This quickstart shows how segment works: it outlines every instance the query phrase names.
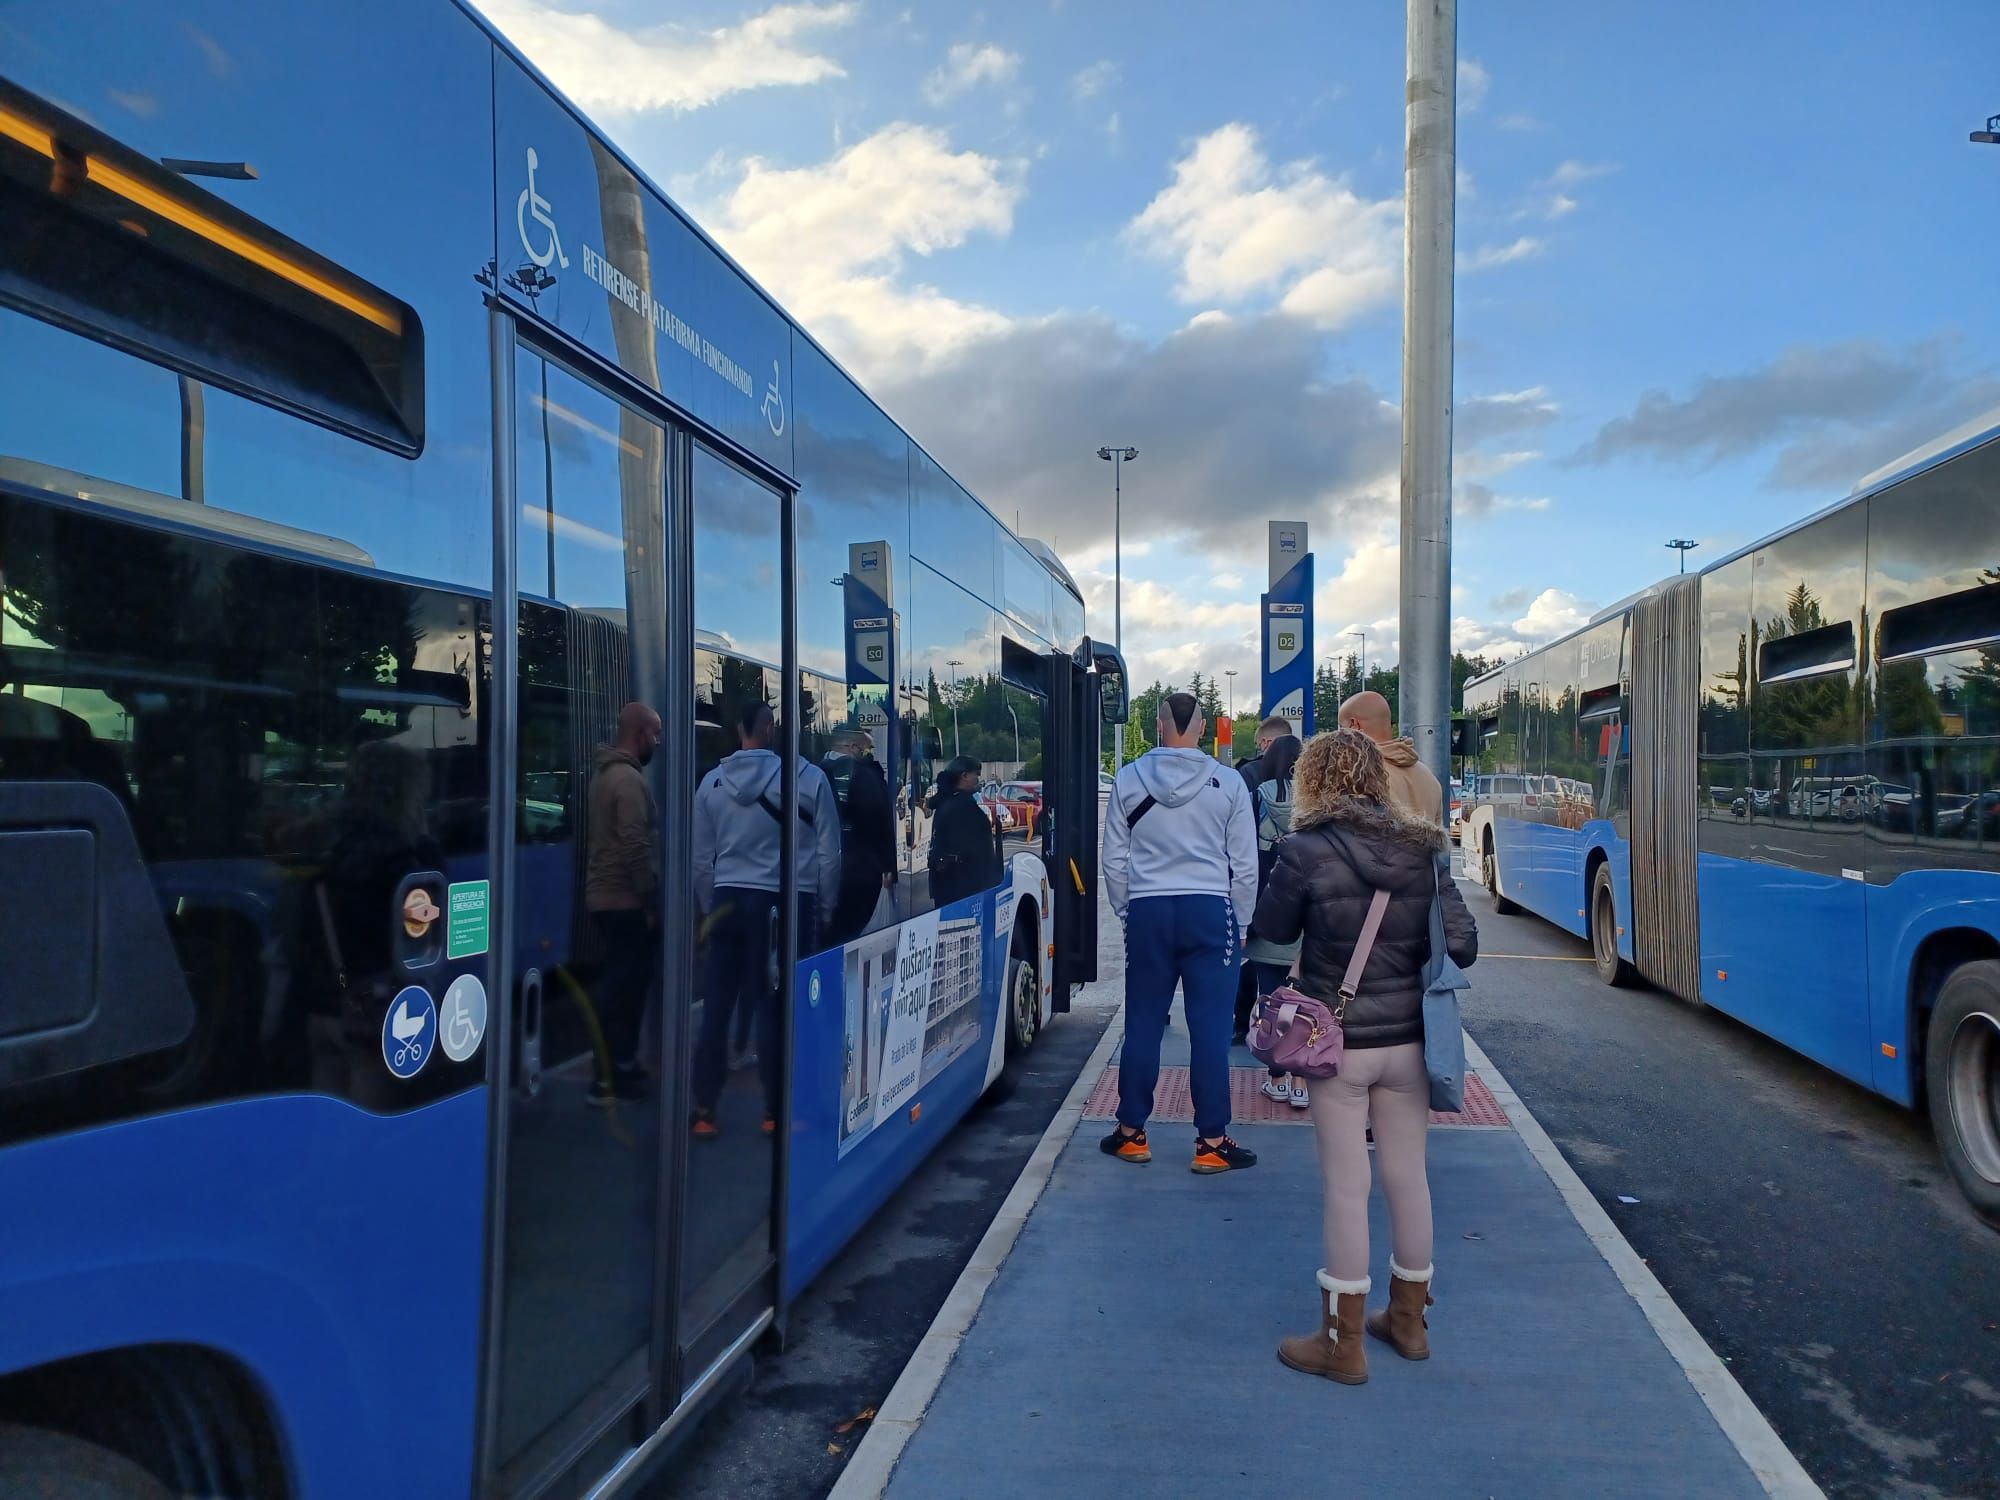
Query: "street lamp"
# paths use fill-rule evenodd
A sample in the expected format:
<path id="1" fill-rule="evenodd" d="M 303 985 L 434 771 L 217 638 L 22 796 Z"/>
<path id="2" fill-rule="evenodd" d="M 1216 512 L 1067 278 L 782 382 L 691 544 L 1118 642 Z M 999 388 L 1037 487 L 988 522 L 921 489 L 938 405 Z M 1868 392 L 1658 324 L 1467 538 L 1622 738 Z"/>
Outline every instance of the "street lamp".
<path id="1" fill-rule="evenodd" d="M 1984 130 L 1970 132 L 1969 140 L 1974 143 L 2000 144 L 2000 114 L 1988 118 Z"/>
<path id="2" fill-rule="evenodd" d="M 1679 555 L 1679 573 L 1684 574 L 1685 570 L 1685 560 L 1688 551 L 1698 546 L 1699 542 L 1695 539 L 1681 538 L 1673 538 L 1664 544 L 1669 549 L 1676 550 Z"/>
<path id="3" fill-rule="evenodd" d="M 177 376 L 180 406 L 180 473 L 182 498 L 190 503 L 205 504 L 205 393 L 203 385 L 191 376 L 181 374 Z M 253 182 L 259 174 L 248 162 L 227 162 L 165 157 L 160 160 L 165 169 L 184 176 L 217 178 Z"/>
<path id="4" fill-rule="evenodd" d="M 1138 452 L 1135 446 L 1116 447 L 1102 446 L 1096 452 L 1101 460 L 1112 462 L 1114 466 L 1114 646 L 1122 653 L 1122 462 L 1137 460 Z M 1117 735 L 1116 765 L 1123 765 L 1124 734 L 1122 728 Z"/>
<path id="5" fill-rule="evenodd" d="M 1238 674 L 1237 669 L 1224 669 L 1224 674 L 1229 680 L 1229 715 L 1232 721 L 1235 717 L 1233 705 L 1233 697 L 1234 679 Z"/>
<path id="6" fill-rule="evenodd" d="M 951 700 L 954 734 L 954 757 L 958 757 L 960 753 L 957 680 L 956 668 L 964 663 L 961 659 L 948 659 L 946 665 L 952 669 L 951 686 Z"/>
<path id="7" fill-rule="evenodd" d="M 1367 683 L 1366 654 L 1366 630 L 1356 629 L 1343 633 L 1347 636 L 1358 636 L 1361 641 L 1361 648 L 1360 661 L 1362 686 L 1365 690 Z"/>

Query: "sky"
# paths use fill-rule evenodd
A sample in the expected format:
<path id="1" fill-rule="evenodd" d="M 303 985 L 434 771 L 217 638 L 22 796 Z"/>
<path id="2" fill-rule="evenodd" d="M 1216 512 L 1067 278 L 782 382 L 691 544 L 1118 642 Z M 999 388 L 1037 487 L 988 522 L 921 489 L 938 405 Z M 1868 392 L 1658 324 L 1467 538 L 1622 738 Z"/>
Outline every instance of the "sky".
<path id="1" fill-rule="evenodd" d="M 1404 8 L 1374 0 L 1020 0 L 1006 8 L 864 0 L 482 0 L 486 13 L 847 366 L 896 419 L 1005 522 L 1052 544 L 1084 586 L 1093 634 L 1108 634 L 1113 614 L 1112 476 L 1099 445 L 1139 448 L 1123 476 L 1122 621 L 1125 651 L 1139 682 L 1258 667 L 1256 625 L 1269 519 L 1307 520 L 1317 567 L 1316 631 L 1323 660 L 1366 642 L 1371 666 L 1397 653 Z M 1452 634 L 1459 648 L 1506 654 L 1559 634 L 1674 568 L 1668 537 L 1696 538 L 1696 567 L 1841 497 L 1867 472 L 2000 404 L 1994 247 L 2000 244 L 2000 148 L 1966 141 L 2000 105 L 2000 8 L 1966 1 L 1694 0 L 1667 8 L 1543 0 L 1533 5 L 1460 7 Z"/>

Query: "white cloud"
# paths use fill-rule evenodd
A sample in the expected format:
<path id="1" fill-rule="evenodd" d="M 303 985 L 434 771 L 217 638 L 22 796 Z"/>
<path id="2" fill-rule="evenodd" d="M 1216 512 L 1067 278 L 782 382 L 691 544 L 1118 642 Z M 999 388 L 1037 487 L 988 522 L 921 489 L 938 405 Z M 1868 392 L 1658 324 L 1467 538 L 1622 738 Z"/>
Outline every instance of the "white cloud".
<path id="1" fill-rule="evenodd" d="M 992 309 L 958 300 L 927 285 L 906 286 L 897 279 L 907 260 L 958 247 L 977 235 L 1007 236 L 1024 189 L 1022 165 L 967 151 L 954 151 L 946 134 L 933 128 L 897 122 L 815 166 L 782 169 L 755 157 L 743 163 L 736 187 L 703 218 L 732 253 L 865 380 L 908 374 L 976 339 L 1004 331 L 1010 320 Z"/>
<path id="2" fill-rule="evenodd" d="M 1105 58 L 1080 70 L 1070 78 L 1069 87 L 1072 98 L 1079 102 L 1095 98 L 1117 83 L 1121 75 L 1120 64 Z"/>
<path id="3" fill-rule="evenodd" d="M 1514 631 L 1531 640 L 1547 640 L 1581 627 L 1594 611 L 1594 606 L 1566 591 L 1548 587 L 1534 598 L 1524 615 L 1513 622 Z"/>
<path id="4" fill-rule="evenodd" d="M 1238 572 L 1223 572 L 1215 575 L 1209 580 L 1210 587 L 1226 592 L 1241 590 L 1244 585 L 1244 577 Z"/>
<path id="5" fill-rule="evenodd" d="M 735 25 L 705 29 L 674 23 L 625 30 L 586 10 L 562 10 L 538 0 L 476 0 L 489 19 L 583 109 L 604 112 L 690 111 L 741 91 L 763 87 L 806 85 L 845 75 L 840 63 L 804 45 L 813 35 L 847 25 L 858 12 L 854 2 L 778 4 Z"/>
<path id="6" fill-rule="evenodd" d="M 1502 266 L 1538 256 L 1546 249 L 1546 242 L 1534 236 L 1522 236 L 1507 244 L 1484 246 L 1470 253 L 1461 252 L 1456 260 L 1459 272 L 1473 273 Z"/>
<path id="7" fill-rule="evenodd" d="M 1547 180 L 1547 185 L 1556 189 L 1564 189 L 1576 186 L 1586 181 L 1617 172 L 1620 168 L 1615 163 L 1588 163 L 1572 158 L 1561 163 Z"/>
<path id="8" fill-rule="evenodd" d="M 1499 117 L 1494 123 L 1498 129 L 1516 133 L 1529 133 L 1538 132 L 1545 128 L 1539 120 L 1530 114 L 1522 113 L 1513 113 Z"/>
<path id="9" fill-rule="evenodd" d="M 991 43 L 981 44 L 962 42 L 950 46 L 945 62 L 927 76 L 923 86 L 925 98 L 934 105 L 940 105 L 961 94 L 981 85 L 1007 83 L 1017 75 L 1021 60 L 1020 56 Z"/>
<path id="10" fill-rule="evenodd" d="M 1340 326 L 1372 307 L 1394 299 L 1399 276 L 1401 207 L 1399 199 L 1367 200 L 1305 160 L 1274 170 L 1250 125 L 1234 121 L 1201 138 L 1175 166 L 1173 179 L 1125 229 L 1129 240 L 1151 255 L 1180 263 L 1176 296 L 1185 303 L 1235 303 L 1276 295 L 1283 310 L 1322 327 Z"/>
<path id="11" fill-rule="evenodd" d="M 1457 92 L 1459 113 L 1466 114 L 1476 112 L 1484 102 L 1491 86 L 1491 73 L 1478 59 L 1462 58 L 1457 62 Z"/>
<path id="12" fill-rule="evenodd" d="M 1557 192 L 1549 200 L 1546 211 L 1547 217 L 1552 220 L 1563 218 L 1574 212 L 1579 205 L 1576 199 L 1565 193 Z"/>

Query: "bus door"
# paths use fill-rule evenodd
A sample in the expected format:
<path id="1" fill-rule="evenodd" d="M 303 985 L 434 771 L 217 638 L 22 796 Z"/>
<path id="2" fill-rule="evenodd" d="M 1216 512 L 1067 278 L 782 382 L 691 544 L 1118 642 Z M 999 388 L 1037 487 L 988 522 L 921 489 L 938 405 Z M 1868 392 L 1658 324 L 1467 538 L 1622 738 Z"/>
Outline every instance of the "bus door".
<path id="1" fill-rule="evenodd" d="M 687 733 L 667 680 L 664 542 L 672 430 L 511 338 L 496 335 L 496 375 L 511 419 L 499 438 L 495 696 L 503 737 L 494 795 L 513 807 L 496 818 L 493 940 L 506 1004 L 494 1004 L 493 1138 L 483 1494 L 529 1497 L 545 1493 L 598 1444 L 622 1449 L 641 1428 L 658 1385 L 655 1345 L 661 1277 L 662 1080 L 673 1077 L 674 1029 L 658 1024 L 664 955 L 676 945 L 656 870 L 684 861 L 684 822 L 667 775 L 673 733 Z M 441 1044 L 450 1049 L 454 1015 L 440 1014 Z M 446 916 L 458 942 L 458 912 Z"/>
<path id="2" fill-rule="evenodd" d="M 1072 987 L 1097 979 L 1100 776 L 1105 727 L 1124 722 L 1127 693 L 1125 665 L 1115 647 L 1086 640 L 1075 653 L 1052 653 L 1046 658 L 1049 706 L 1044 753 L 1045 797 L 1051 812 L 1043 854 L 1049 871 L 1055 946 L 1052 1008 L 1068 1011 Z"/>

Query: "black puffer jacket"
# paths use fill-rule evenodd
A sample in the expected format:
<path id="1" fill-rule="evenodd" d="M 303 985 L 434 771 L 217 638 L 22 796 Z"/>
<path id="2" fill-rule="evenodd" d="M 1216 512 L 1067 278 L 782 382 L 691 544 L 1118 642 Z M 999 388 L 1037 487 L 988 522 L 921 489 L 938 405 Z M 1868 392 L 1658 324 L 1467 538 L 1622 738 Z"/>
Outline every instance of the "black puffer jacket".
<path id="1" fill-rule="evenodd" d="M 1423 971 L 1430 955 L 1429 910 L 1436 884 L 1433 872 L 1444 843 L 1440 827 L 1407 819 L 1387 806 L 1344 798 L 1316 805 L 1300 797 L 1290 834 L 1282 841 L 1275 870 L 1256 909 L 1254 924 L 1259 936 L 1281 945 L 1303 935 L 1299 989 L 1333 1006 L 1376 889 L 1388 890 L 1391 898 L 1355 998 L 1344 1015 L 1346 1046 L 1358 1049 L 1422 1042 Z M 1450 878 L 1441 883 L 1447 954 L 1463 968 L 1477 957 L 1477 926 Z"/>

